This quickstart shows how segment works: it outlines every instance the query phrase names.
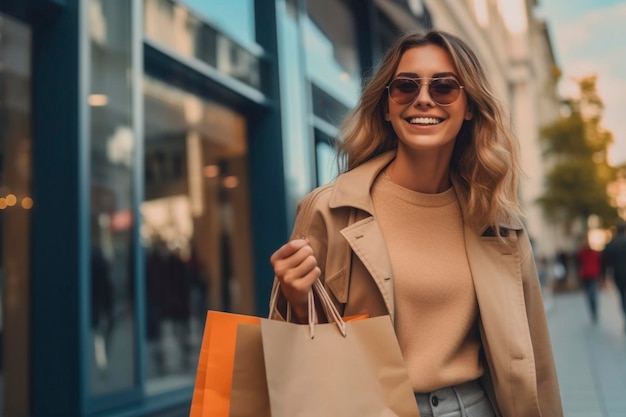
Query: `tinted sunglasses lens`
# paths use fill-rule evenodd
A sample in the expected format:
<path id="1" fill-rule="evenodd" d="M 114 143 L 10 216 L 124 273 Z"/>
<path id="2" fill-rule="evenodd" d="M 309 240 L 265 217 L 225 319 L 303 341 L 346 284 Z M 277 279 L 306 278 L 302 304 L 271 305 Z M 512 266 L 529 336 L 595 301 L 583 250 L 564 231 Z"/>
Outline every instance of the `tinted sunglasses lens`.
<path id="1" fill-rule="evenodd" d="M 419 86 L 416 82 L 412 80 L 408 80 L 396 79 L 389 86 L 389 93 L 390 97 L 395 103 L 400 104 L 407 104 L 413 101 L 417 96 L 419 92 Z"/>
<path id="2" fill-rule="evenodd" d="M 429 92 L 433 100 L 437 103 L 441 105 L 447 105 L 451 104 L 459 97 L 460 91 L 460 86 L 458 82 L 451 78 L 449 79 L 433 79 L 429 84 Z"/>

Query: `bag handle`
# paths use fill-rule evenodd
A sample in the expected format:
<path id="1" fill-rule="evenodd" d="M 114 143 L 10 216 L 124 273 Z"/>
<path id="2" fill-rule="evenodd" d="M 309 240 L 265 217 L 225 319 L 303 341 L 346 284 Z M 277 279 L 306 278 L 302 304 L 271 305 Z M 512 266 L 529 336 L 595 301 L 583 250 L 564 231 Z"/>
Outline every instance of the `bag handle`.
<path id="1" fill-rule="evenodd" d="M 308 322 L 310 330 L 310 337 L 314 339 L 314 325 L 318 323 L 318 319 L 317 312 L 315 307 L 314 292 L 318 295 L 322 307 L 328 318 L 329 322 L 334 322 L 343 336 L 346 337 L 346 326 L 344 321 L 334 304 L 330 296 L 324 287 L 318 277 L 314 283 L 308 294 Z M 277 281 L 272 289 L 270 300 L 270 317 L 277 308 L 280 289 L 280 285 Z M 291 322 L 291 305 L 287 302 L 287 314 L 286 321 Z"/>
<path id="2" fill-rule="evenodd" d="M 334 322 L 343 336 L 346 337 L 346 325 L 341 315 L 335 306 L 330 296 L 319 279 L 318 278 L 309 292 L 308 297 L 308 317 L 310 332 L 310 339 L 314 338 L 314 325 L 318 323 L 317 312 L 315 308 L 314 291 L 318 294 L 321 304 L 328 317 L 329 322 Z"/>

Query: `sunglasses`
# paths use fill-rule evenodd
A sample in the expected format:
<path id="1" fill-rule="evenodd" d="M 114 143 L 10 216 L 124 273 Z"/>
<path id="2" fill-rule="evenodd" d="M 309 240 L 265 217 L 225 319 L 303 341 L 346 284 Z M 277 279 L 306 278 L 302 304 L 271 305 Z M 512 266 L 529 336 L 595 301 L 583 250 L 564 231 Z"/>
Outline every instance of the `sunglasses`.
<path id="1" fill-rule="evenodd" d="M 428 85 L 428 92 L 432 100 L 437 104 L 441 106 L 447 106 L 452 104 L 458 99 L 460 92 L 464 87 L 454 78 L 446 77 L 448 78 L 396 78 L 386 87 L 388 91 L 389 97 L 395 104 L 404 105 L 411 103 L 418 97 L 423 84 Z"/>

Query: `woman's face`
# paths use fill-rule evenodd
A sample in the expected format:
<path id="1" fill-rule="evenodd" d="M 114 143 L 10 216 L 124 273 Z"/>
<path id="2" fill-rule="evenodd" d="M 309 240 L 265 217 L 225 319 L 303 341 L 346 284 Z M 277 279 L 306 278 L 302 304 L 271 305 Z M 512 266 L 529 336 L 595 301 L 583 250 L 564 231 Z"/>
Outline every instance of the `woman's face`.
<path id="1" fill-rule="evenodd" d="M 462 88 L 457 88 L 460 84 L 456 71 L 446 51 L 437 45 L 425 45 L 408 49 L 402 56 L 393 79 L 419 79 L 419 93 L 411 100 L 412 96 L 411 92 L 415 93 L 416 87 L 412 80 L 397 82 L 388 95 L 388 107 L 384 118 L 391 123 L 398 138 L 399 150 L 424 152 L 429 151 L 451 157 L 456 137 L 464 120 L 472 119 L 465 93 Z M 435 82 L 430 93 L 427 84 Z M 433 82 L 433 78 L 439 79 Z"/>

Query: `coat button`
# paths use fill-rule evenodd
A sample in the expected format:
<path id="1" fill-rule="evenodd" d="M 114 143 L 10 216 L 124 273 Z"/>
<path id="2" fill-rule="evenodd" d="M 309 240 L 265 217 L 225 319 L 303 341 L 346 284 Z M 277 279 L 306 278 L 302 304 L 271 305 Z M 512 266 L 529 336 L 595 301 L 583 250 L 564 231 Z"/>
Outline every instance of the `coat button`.
<path id="1" fill-rule="evenodd" d="M 437 396 L 433 396 L 431 399 L 431 401 L 432 405 L 436 407 L 437 405 L 438 407 L 439 401 L 439 400 Z"/>

